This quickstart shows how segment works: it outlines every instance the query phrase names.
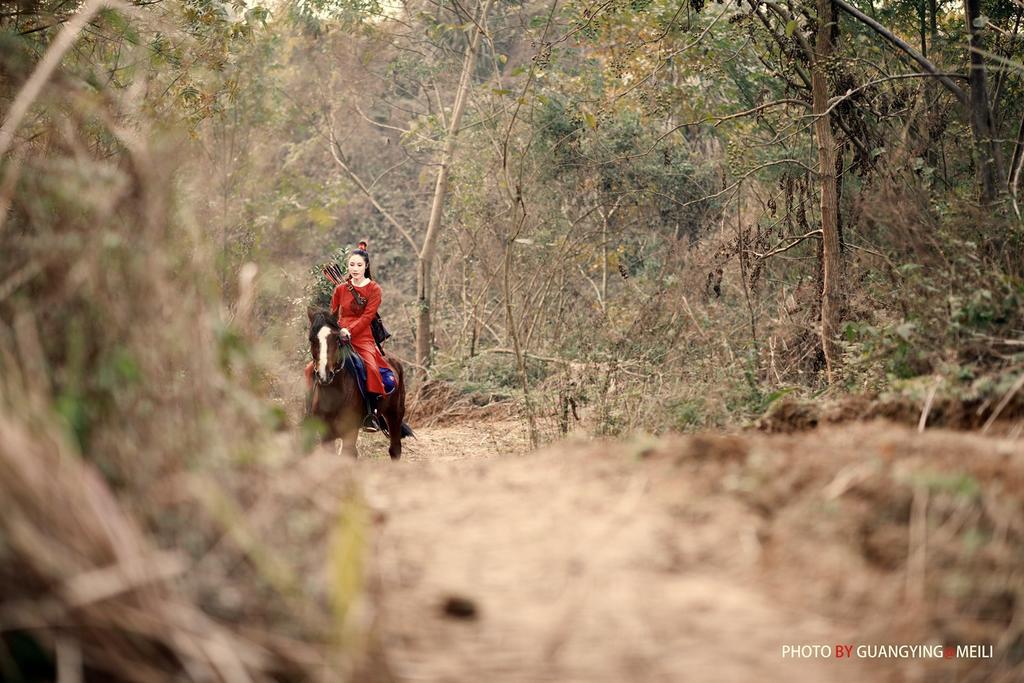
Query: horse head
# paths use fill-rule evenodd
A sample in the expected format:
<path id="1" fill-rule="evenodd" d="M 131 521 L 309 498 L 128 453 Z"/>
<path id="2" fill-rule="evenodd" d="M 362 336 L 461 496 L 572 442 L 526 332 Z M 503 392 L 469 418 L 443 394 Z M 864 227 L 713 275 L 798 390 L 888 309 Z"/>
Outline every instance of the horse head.
<path id="1" fill-rule="evenodd" d="M 315 374 L 320 382 L 325 384 L 331 382 L 338 369 L 340 362 L 340 329 L 332 315 L 325 311 L 309 308 L 307 314 L 310 322 L 309 339 L 311 356 L 314 362 L 314 368 Z"/>

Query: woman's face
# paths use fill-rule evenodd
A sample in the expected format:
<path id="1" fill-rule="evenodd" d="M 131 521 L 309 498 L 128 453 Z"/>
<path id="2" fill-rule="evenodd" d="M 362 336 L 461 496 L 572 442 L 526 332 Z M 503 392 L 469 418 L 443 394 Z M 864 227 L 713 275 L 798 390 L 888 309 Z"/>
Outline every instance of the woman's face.
<path id="1" fill-rule="evenodd" d="M 348 273 L 355 281 L 361 281 L 364 276 L 366 268 L 366 263 L 362 256 L 358 255 L 352 255 L 348 261 Z"/>

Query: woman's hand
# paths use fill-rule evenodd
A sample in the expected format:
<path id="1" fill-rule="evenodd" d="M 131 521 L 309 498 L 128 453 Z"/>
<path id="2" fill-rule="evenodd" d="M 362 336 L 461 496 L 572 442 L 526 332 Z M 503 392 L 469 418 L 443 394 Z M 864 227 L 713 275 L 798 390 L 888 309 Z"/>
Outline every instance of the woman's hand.
<path id="1" fill-rule="evenodd" d="M 342 328 L 339 333 L 339 335 L 342 341 L 349 341 L 351 338 L 351 334 L 347 328 Z"/>

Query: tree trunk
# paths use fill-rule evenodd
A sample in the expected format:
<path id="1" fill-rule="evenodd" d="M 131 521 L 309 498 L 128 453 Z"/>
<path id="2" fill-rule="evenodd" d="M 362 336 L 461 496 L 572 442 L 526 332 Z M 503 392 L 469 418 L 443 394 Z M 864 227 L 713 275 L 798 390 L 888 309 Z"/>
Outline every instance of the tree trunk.
<path id="1" fill-rule="evenodd" d="M 922 56 L 927 58 L 928 56 L 927 34 L 928 36 L 927 13 L 928 9 L 926 5 L 927 0 L 919 0 L 918 12 L 919 22 L 919 29 L 920 47 Z"/>
<path id="2" fill-rule="evenodd" d="M 817 0 L 817 28 L 812 80 L 812 111 L 815 117 L 815 130 L 818 152 L 818 177 L 821 190 L 820 209 L 821 213 L 823 281 L 821 295 L 821 341 L 826 364 L 826 373 L 829 384 L 835 383 L 840 362 L 840 351 L 837 343 L 839 326 L 841 262 L 838 228 L 838 202 L 836 164 L 836 145 L 832 129 L 831 115 L 827 113 L 829 96 L 826 69 L 833 52 L 832 35 L 834 18 L 832 0 Z"/>
<path id="3" fill-rule="evenodd" d="M 1004 183 L 1003 166 L 999 146 L 995 139 L 995 134 L 987 90 L 985 60 L 980 50 L 984 49 L 980 29 L 973 24 L 980 15 L 980 0 L 964 0 L 965 16 L 968 34 L 970 65 L 969 79 L 970 87 L 969 102 L 971 126 L 974 139 L 976 171 L 980 188 L 980 201 L 984 204 L 992 203 L 997 197 Z"/>
<path id="4" fill-rule="evenodd" d="M 437 175 L 430 216 L 424 242 L 418 256 L 417 269 L 417 300 L 418 306 L 416 336 L 416 363 L 424 368 L 430 366 L 433 335 L 432 328 L 432 266 L 436 253 L 441 221 L 448 187 L 449 170 L 454 157 L 456 138 L 460 130 L 462 117 L 465 109 L 472 83 L 472 77 L 482 37 L 481 27 L 494 0 L 485 0 L 477 14 L 476 23 L 470 42 L 465 51 L 461 75 L 450 119 Z"/>
<path id="5" fill-rule="evenodd" d="M 518 326 L 513 315 L 511 277 L 513 250 L 516 236 L 510 235 L 506 242 L 503 263 L 503 292 L 505 307 L 507 332 L 516 358 L 518 375 L 520 379 L 527 419 L 529 439 L 531 449 L 536 449 L 539 444 L 539 436 L 530 392 L 526 361 L 525 350 L 519 339 Z M 514 235 L 519 235 L 526 220 L 525 210 L 521 204 L 516 207 L 522 212 Z"/>
<path id="6" fill-rule="evenodd" d="M 608 250 L 609 228 L 609 218 L 603 209 L 598 209 L 602 220 L 602 274 L 601 293 L 602 307 L 606 307 L 607 298 L 608 276 Z"/>
<path id="7" fill-rule="evenodd" d="M 1021 217 L 1021 213 L 1019 205 L 1018 193 L 1021 176 L 1024 169 L 1024 118 L 1022 118 L 1018 130 L 1015 142 L 1009 172 L 1008 190 L 1010 191 L 1012 206 L 1019 219 Z"/>

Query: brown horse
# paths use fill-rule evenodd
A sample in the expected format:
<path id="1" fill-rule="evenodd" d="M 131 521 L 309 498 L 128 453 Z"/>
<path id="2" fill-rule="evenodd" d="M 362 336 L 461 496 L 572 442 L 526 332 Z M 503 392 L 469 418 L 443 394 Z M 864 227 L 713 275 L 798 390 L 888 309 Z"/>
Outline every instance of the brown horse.
<path id="1" fill-rule="evenodd" d="M 309 308 L 307 312 L 310 323 L 309 338 L 311 354 L 314 362 L 313 387 L 307 406 L 307 417 L 319 418 L 325 424 L 324 443 L 341 437 L 343 444 L 342 452 L 357 458 L 356 438 L 367 414 L 366 406 L 353 373 L 344 364 L 345 353 L 355 353 L 347 341 L 341 342 L 339 326 L 333 316 L 326 311 Z M 376 410 L 385 422 L 381 427 L 390 440 L 389 453 L 394 461 L 401 457 L 403 435 L 412 435 L 412 430 L 403 422 L 405 411 L 405 392 L 404 371 L 401 362 L 391 356 L 385 356 L 397 379 L 397 386 L 391 394 L 378 400 Z"/>

